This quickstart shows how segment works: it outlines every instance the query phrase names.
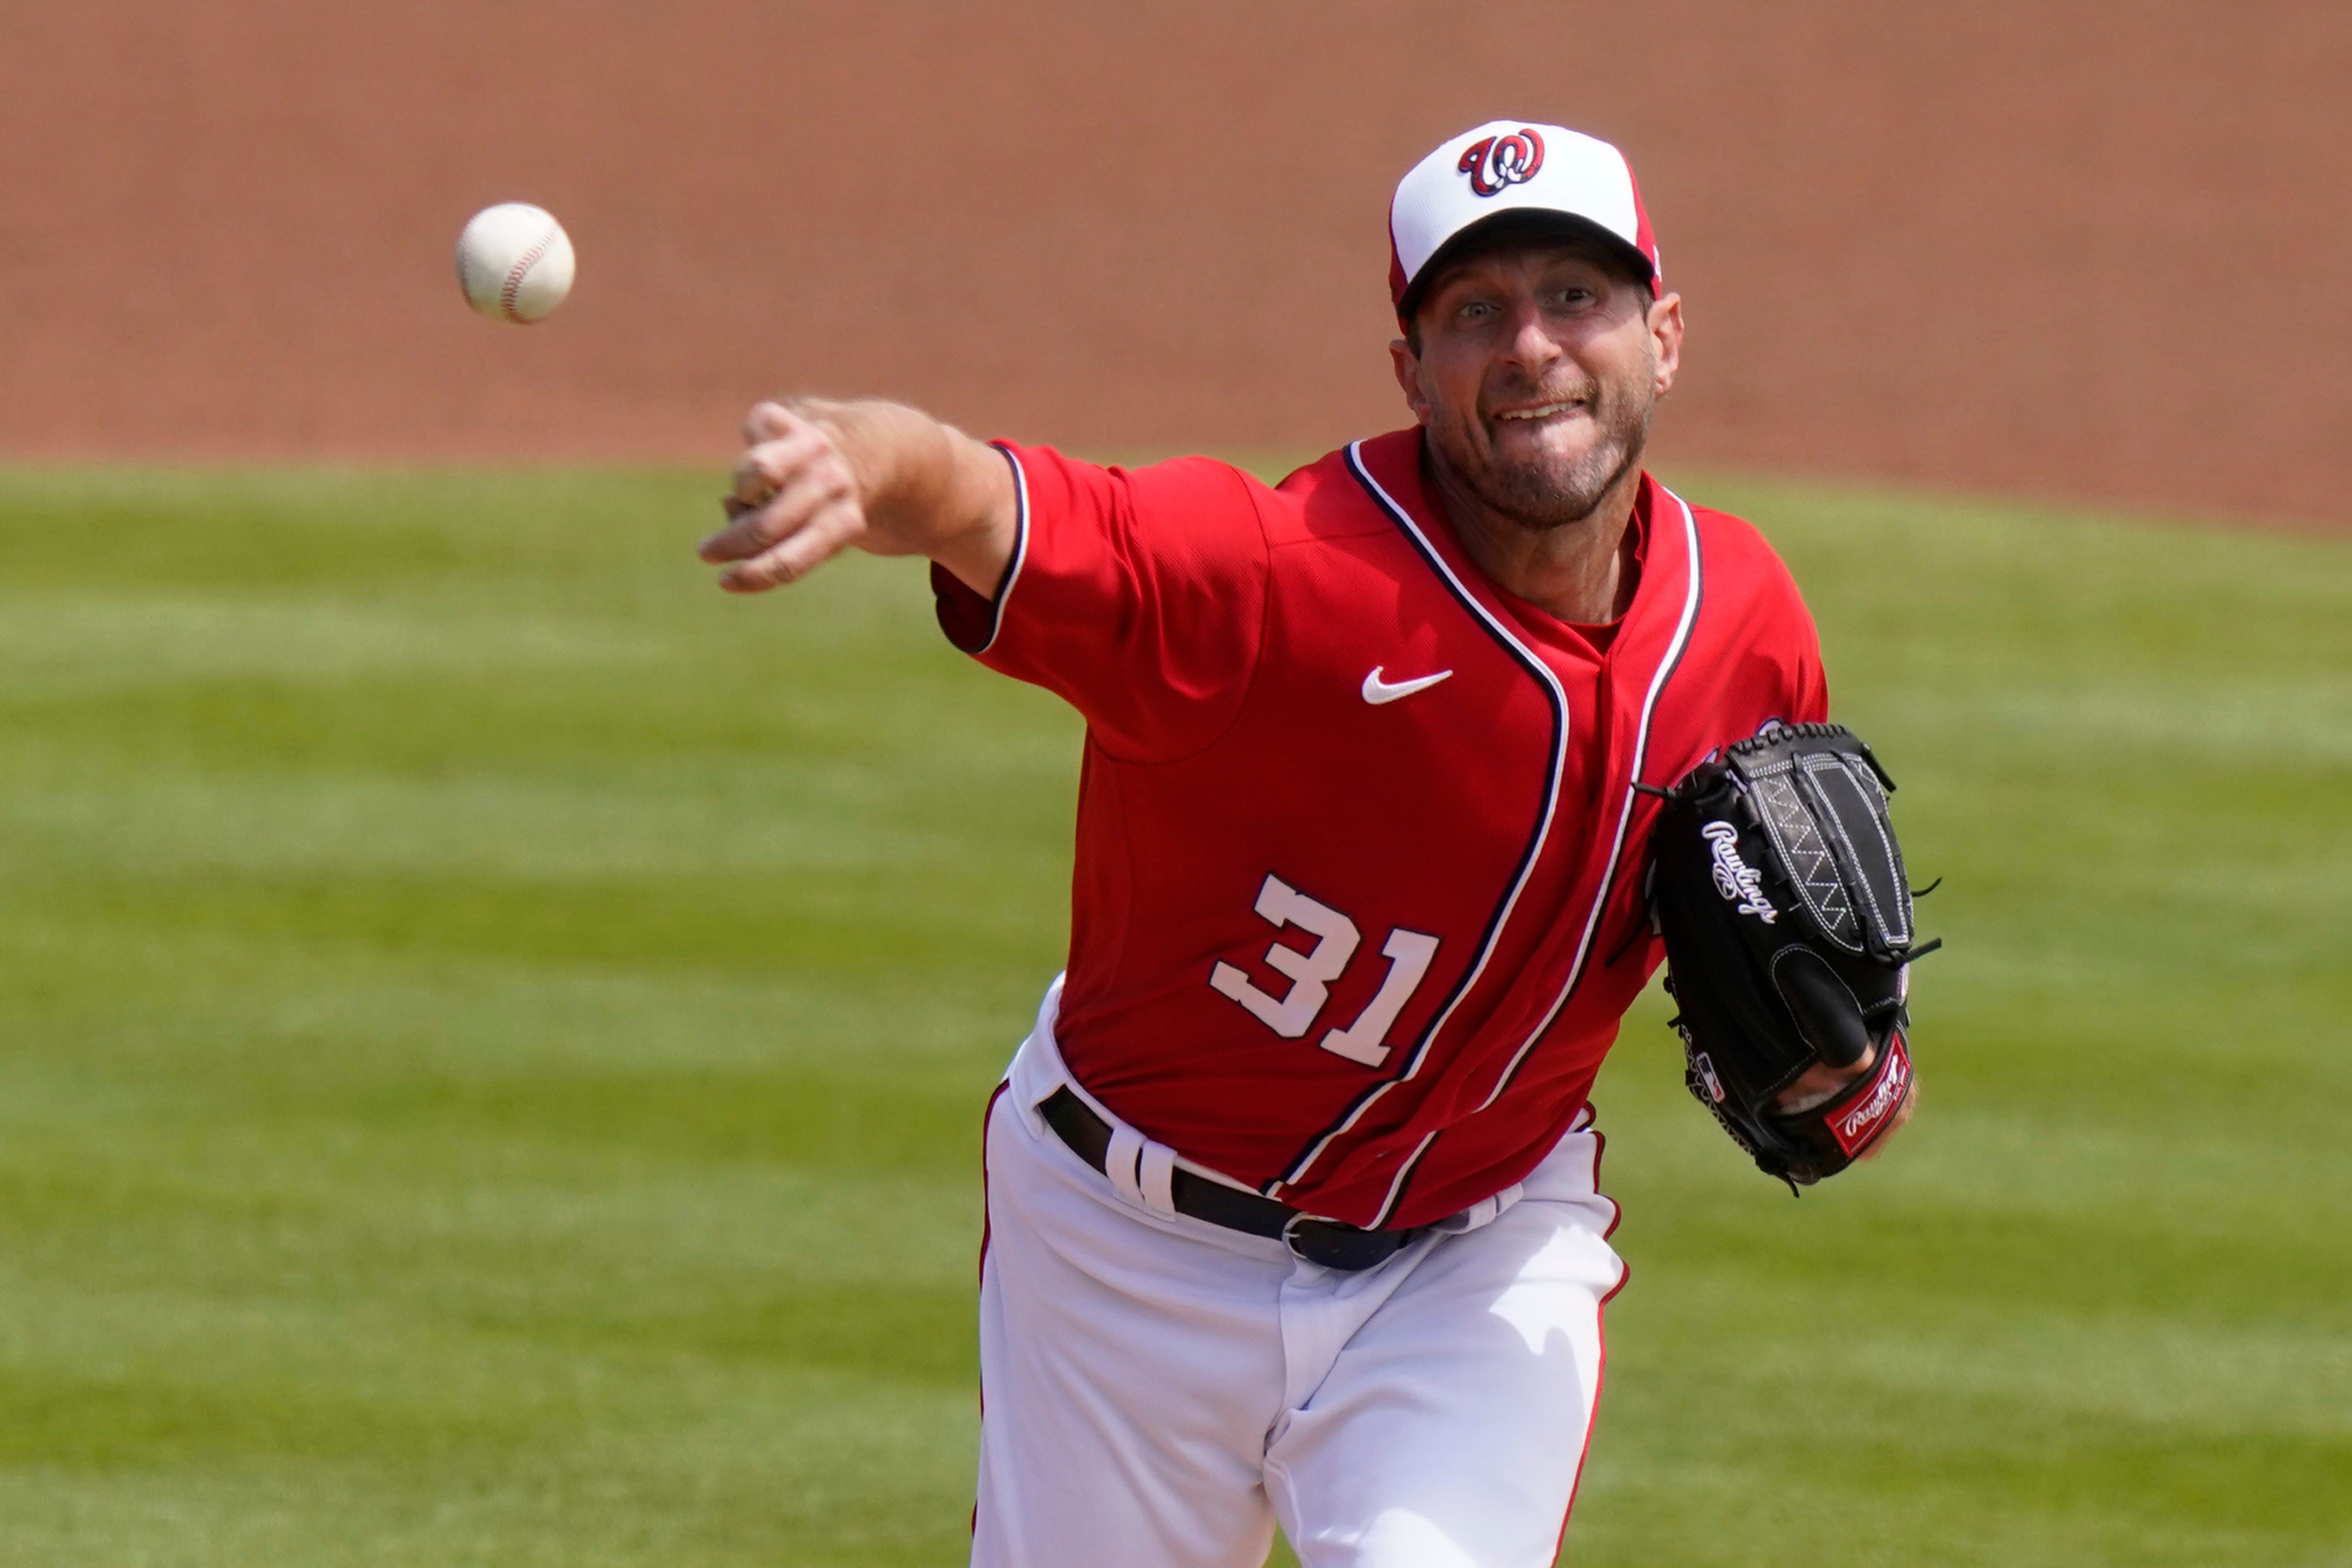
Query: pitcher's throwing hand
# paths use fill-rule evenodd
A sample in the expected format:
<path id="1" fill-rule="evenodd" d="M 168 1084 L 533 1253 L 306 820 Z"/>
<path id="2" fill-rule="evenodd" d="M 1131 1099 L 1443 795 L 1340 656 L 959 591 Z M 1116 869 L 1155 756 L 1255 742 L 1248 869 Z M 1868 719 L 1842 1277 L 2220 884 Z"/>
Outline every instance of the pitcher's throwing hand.
<path id="1" fill-rule="evenodd" d="M 769 401 L 752 408 L 742 431 L 746 448 L 736 465 L 731 491 L 723 503 L 729 524 L 699 547 L 703 560 L 731 563 L 719 580 L 729 591 L 757 592 L 795 580 L 844 549 L 856 547 L 878 555 L 928 555 L 977 587 L 992 584 L 1012 553 L 1016 517 L 1012 475 L 1001 455 L 912 410 L 886 403 L 840 403 L 803 399 L 792 406 Z M 866 462 L 864 472 L 853 464 L 853 449 Z"/>

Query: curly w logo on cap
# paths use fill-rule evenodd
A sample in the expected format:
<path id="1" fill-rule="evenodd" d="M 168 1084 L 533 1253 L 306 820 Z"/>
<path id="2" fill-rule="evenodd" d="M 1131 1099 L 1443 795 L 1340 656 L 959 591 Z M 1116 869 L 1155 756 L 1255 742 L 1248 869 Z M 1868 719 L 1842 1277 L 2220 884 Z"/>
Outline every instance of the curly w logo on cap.
<path id="1" fill-rule="evenodd" d="M 1457 164 L 1457 172 L 1467 174 L 1472 190 L 1481 197 L 1492 197 L 1509 185 L 1532 180 L 1543 164 L 1544 143 L 1540 133 L 1529 126 L 1510 134 L 1480 140 L 1465 150 Z"/>

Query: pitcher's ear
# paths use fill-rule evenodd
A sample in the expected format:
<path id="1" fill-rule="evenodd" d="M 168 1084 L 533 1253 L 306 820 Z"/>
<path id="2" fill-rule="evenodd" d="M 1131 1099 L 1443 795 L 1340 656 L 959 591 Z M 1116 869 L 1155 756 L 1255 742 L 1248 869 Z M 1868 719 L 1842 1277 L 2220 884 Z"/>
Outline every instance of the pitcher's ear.
<path id="1" fill-rule="evenodd" d="M 1671 390 L 1678 371 L 1685 328 L 1680 294 L 1669 293 L 1648 307 L 1647 322 L 1654 344 L 1657 395 L 1663 396 Z"/>
<path id="2" fill-rule="evenodd" d="M 1393 371 L 1409 407 L 1420 423 L 1427 423 L 1427 402 L 1422 388 L 1419 372 L 1419 358 L 1407 340 L 1400 337 L 1390 343 Z"/>

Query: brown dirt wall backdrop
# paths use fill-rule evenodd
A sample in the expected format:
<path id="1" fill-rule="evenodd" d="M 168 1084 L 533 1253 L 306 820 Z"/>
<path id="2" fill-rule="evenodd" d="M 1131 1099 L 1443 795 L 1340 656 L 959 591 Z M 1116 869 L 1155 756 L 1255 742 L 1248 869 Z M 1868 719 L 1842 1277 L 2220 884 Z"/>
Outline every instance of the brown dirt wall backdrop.
<path id="1" fill-rule="evenodd" d="M 749 400 L 782 388 L 890 392 L 971 425 L 1094 450 L 1310 449 L 1402 421 L 1386 361 L 1384 201 L 1396 175 L 1435 140 L 1490 115 L 1564 120 L 1630 151 L 1693 326 L 1687 372 L 1658 435 L 1664 456 L 1794 473 L 1850 473 L 2198 510 L 2347 521 L 2352 383 L 2352 5 L 2292 4 L 1544 4 L 1450 5 L 1376 0 L 931 5 L 415 0 L 370 8 L 267 0 L 42 6 L 0 4 L 0 453 L 20 457 L 718 457 Z M 453 286 L 448 247 L 467 213 L 500 198 L 539 201 L 568 222 L 583 258 L 575 298 L 553 321 L 525 332 L 473 319 Z"/>

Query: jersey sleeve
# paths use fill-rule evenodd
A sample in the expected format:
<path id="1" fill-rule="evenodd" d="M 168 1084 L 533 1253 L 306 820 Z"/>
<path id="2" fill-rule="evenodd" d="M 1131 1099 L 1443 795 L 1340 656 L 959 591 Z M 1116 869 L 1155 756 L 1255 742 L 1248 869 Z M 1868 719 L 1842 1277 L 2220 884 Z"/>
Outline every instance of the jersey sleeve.
<path id="1" fill-rule="evenodd" d="M 1791 612 L 1795 623 L 1790 674 L 1790 695 L 1791 723 L 1826 723 L 1830 710 L 1826 674 L 1816 625 L 1792 583 L 1790 587 Z"/>
<path id="2" fill-rule="evenodd" d="M 1829 693 L 1818 627 L 1788 566 L 1753 525 L 1726 513 L 1699 512 L 1708 554 L 1721 587 L 1714 590 L 1723 629 L 1726 691 L 1739 694 L 1735 706 L 1790 724 L 1827 721 Z"/>
<path id="3" fill-rule="evenodd" d="M 1769 570 L 1756 601 L 1755 639 L 1749 653 L 1759 685 L 1752 688 L 1769 694 L 1770 716 L 1790 723 L 1826 722 L 1830 697 L 1817 626 L 1794 581 L 1776 556 L 1768 559 Z"/>
<path id="4" fill-rule="evenodd" d="M 940 624 L 950 642 L 992 669 L 1056 692 L 1082 714 L 1098 745 L 1123 760 L 1168 760 L 1198 751 L 1221 735 L 1236 716 L 1260 654 L 1268 595 L 1269 555 L 1260 486 L 1236 469 L 1207 459 L 1181 459 L 1130 470 L 1084 464 L 1046 448 L 998 444 L 1014 469 L 1019 514 L 1014 552 L 992 596 L 983 597 L 935 564 L 931 575 Z"/>

